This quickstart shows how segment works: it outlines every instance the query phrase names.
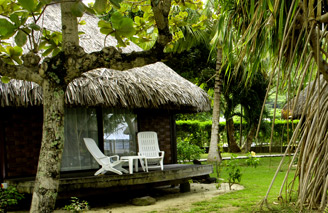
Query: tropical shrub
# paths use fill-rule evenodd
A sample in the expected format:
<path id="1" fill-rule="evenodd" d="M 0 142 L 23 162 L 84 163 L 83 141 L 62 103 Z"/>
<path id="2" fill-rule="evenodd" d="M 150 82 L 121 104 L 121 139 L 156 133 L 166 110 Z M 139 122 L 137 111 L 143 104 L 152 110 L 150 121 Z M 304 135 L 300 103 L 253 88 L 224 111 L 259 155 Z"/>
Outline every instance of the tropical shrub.
<path id="1" fill-rule="evenodd" d="M 10 186 L 9 187 L 5 189 L 1 189 L 0 194 L 0 212 L 5 212 L 8 206 L 17 205 L 19 200 L 23 199 L 24 197 L 24 195 L 18 192 L 16 188 L 17 187 Z"/>
<path id="2" fill-rule="evenodd" d="M 241 171 L 241 167 L 239 165 L 239 161 L 236 157 L 236 155 L 232 154 L 230 160 L 226 160 L 225 163 L 226 169 L 229 175 L 228 180 L 230 190 L 231 190 L 231 186 L 236 183 L 239 183 L 241 180 L 242 175 Z"/>
<path id="3" fill-rule="evenodd" d="M 247 156 L 248 158 L 246 160 L 246 164 L 249 166 L 253 166 L 255 168 L 259 165 L 260 161 L 261 160 L 257 157 L 255 157 L 256 155 L 256 153 L 252 151 L 248 153 Z"/>
<path id="4" fill-rule="evenodd" d="M 210 140 L 211 134 L 212 120 L 205 121 L 191 120 L 177 120 L 176 122 L 177 136 L 183 139 L 189 137 L 190 143 L 197 145 L 201 147 L 207 146 Z M 286 145 L 287 137 L 288 133 L 290 139 L 293 132 L 293 127 L 295 128 L 299 121 L 300 120 L 294 120 L 293 122 L 289 121 L 289 132 L 287 132 L 287 120 L 276 120 L 275 125 L 273 137 L 273 145 Z M 270 143 L 272 121 L 264 121 L 261 125 L 261 130 L 259 134 L 258 141 L 262 143 Z M 240 137 L 239 131 L 240 125 L 240 120 L 236 119 L 234 123 L 236 135 Z M 226 122 L 220 122 L 219 129 L 220 134 L 225 132 L 225 128 Z M 245 136 L 247 127 L 247 123 L 243 122 L 242 124 L 243 134 Z"/>
<path id="5" fill-rule="evenodd" d="M 196 159 L 200 159 L 201 154 L 205 153 L 205 150 L 194 144 L 191 144 L 190 141 L 190 137 L 188 137 L 183 140 L 180 138 L 176 139 L 178 140 L 177 147 L 177 157 L 179 162 L 190 161 Z"/>
<path id="6" fill-rule="evenodd" d="M 80 201 L 79 198 L 75 197 L 71 197 L 71 204 L 65 206 L 64 209 L 68 211 L 76 213 L 76 212 L 80 212 L 89 210 L 88 202 L 83 200 L 84 201 Z"/>

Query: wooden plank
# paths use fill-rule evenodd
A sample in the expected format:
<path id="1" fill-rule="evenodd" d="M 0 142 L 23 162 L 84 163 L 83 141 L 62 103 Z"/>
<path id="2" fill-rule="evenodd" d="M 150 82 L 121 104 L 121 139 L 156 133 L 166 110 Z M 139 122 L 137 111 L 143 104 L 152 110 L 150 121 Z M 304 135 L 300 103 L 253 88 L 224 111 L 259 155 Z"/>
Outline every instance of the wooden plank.
<path id="1" fill-rule="evenodd" d="M 91 172 L 82 174 L 76 173 L 75 176 L 73 174 L 67 175 L 63 175 L 60 181 L 60 185 L 59 192 L 66 192 L 79 190 L 84 189 L 99 189 L 115 187 L 123 187 L 139 185 L 162 183 L 160 182 L 171 183 L 169 182 L 175 183 L 181 181 L 185 181 L 194 177 L 198 177 L 200 176 L 207 175 L 213 172 L 213 168 L 212 165 L 194 165 L 174 164 L 169 165 L 164 165 L 164 171 L 158 170 L 151 170 L 147 173 L 148 172 L 141 172 L 130 174 L 118 175 L 111 173 L 106 173 L 106 175 L 98 176 L 93 176 Z M 9 179 L 5 181 L 10 185 L 13 185 L 17 187 L 20 192 L 28 193 L 32 193 L 34 184 L 34 180 L 22 179 Z"/>

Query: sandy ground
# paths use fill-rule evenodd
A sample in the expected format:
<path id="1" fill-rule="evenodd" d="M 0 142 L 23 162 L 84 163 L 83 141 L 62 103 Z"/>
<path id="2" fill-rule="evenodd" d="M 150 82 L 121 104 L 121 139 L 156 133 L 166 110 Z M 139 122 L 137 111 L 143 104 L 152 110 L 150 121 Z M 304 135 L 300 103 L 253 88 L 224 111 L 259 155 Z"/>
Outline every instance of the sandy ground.
<path id="1" fill-rule="evenodd" d="M 122 203 L 112 203 L 106 206 L 93 208 L 87 212 L 108 213 L 133 213 L 156 212 L 177 212 L 190 209 L 192 205 L 192 203 L 205 200 L 208 200 L 218 195 L 230 192 L 228 184 L 223 183 L 219 189 L 217 189 L 217 184 L 209 184 L 191 183 L 191 192 L 181 193 L 180 194 L 178 186 L 173 188 L 168 186 L 164 187 L 158 188 L 156 192 L 150 195 L 156 199 L 156 203 L 152 205 L 146 206 L 135 206 L 131 204 L 131 199 L 126 201 Z M 242 190 L 244 186 L 237 185 L 233 185 L 231 190 Z M 56 213 L 65 212 L 63 211 L 57 210 Z"/>

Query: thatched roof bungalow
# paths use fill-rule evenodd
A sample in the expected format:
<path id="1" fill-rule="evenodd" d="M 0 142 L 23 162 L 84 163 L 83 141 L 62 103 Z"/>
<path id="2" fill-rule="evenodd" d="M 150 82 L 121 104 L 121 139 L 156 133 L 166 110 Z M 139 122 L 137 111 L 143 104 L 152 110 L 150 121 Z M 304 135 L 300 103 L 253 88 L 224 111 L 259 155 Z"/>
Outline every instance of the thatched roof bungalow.
<path id="1" fill-rule="evenodd" d="M 301 90 L 294 109 L 293 111 L 294 104 L 296 100 L 296 96 L 289 100 L 282 110 L 282 117 L 283 119 L 287 119 L 287 110 L 289 113 L 289 118 L 298 119 L 300 119 L 307 102 L 308 102 L 308 110 L 304 112 L 306 116 L 309 112 L 313 112 L 316 107 L 317 103 L 317 100 L 319 92 L 318 89 L 319 89 L 318 82 L 316 81 L 311 81 L 302 91 Z M 327 81 L 324 80 L 322 76 L 320 78 L 320 93 L 323 101 L 326 96 L 327 96 L 328 92 L 328 86 Z M 306 100 L 309 99 L 308 101 Z"/>
<path id="2" fill-rule="evenodd" d="M 160 149 L 165 151 L 165 164 L 175 164 L 177 160 L 175 130 L 175 113 L 198 112 L 211 110 L 208 95 L 198 87 L 180 76 L 162 62 L 146 66 L 124 71 L 119 71 L 108 69 L 96 69 L 83 74 L 84 75 L 70 83 L 66 91 L 65 102 L 67 107 L 65 114 L 65 144 L 61 169 L 64 175 L 74 176 L 72 172 L 79 178 L 92 175 L 92 171 L 96 170 L 99 166 L 86 149 L 82 139 L 86 137 L 94 138 L 106 155 L 135 155 L 137 151 L 136 138 L 136 133 L 140 131 L 156 131 L 159 137 Z M 0 157 L 1 180 L 19 185 L 21 178 L 35 177 L 42 134 L 42 89 L 35 83 L 18 80 L 11 80 L 8 84 L 0 83 Z M 90 15 L 84 15 L 87 25 L 80 26 L 80 31 L 86 32 L 81 38 L 80 43 L 88 52 L 100 50 L 104 45 L 105 36 L 98 31 L 97 25 L 98 19 Z M 165 181 L 184 180 L 193 176 L 208 174 L 211 168 L 197 167 L 197 171 L 193 168 L 189 168 L 189 173 L 184 173 L 182 177 L 171 171 L 171 176 L 166 178 L 165 173 L 157 175 L 160 179 L 139 177 L 133 180 L 139 180 L 138 184 L 151 180 L 152 182 Z M 45 26 L 53 30 L 60 31 L 61 27 L 57 24 L 59 10 L 57 6 L 49 6 L 44 17 Z M 81 181 L 79 183 L 81 188 L 96 187 L 108 187 L 109 182 L 106 178 L 106 184 L 99 184 L 99 178 L 96 183 L 83 185 Z M 128 47 L 122 48 L 122 52 L 140 51 L 139 47 L 132 43 Z M 23 192 L 31 192 L 33 185 L 25 183 L 19 187 Z M 106 45 L 116 45 L 116 40 L 109 36 L 106 40 Z M 61 182 L 64 188 L 68 190 L 70 184 Z M 118 185 L 124 183 L 122 179 L 117 180 Z M 114 186 L 116 182 L 111 179 L 110 186 Z M 127 181 L 124 184 L 132 184 L 135 182 Z M 75 172 L 87 172 L 88 175 L 82 174 Z M 80 188 L 75 185 L 72 189 Z M 115 176 L 109 173 L 108 177 Z"/>

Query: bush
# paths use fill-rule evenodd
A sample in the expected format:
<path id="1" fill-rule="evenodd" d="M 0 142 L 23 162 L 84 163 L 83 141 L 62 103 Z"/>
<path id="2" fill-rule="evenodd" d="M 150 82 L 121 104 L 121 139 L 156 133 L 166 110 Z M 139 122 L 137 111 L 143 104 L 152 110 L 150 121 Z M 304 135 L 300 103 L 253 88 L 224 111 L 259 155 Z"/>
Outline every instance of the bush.
<path id="1" fill-rule="evenodd" d="M 253 166 L 255 168 L 259 165 L 260 161 L 261 160 L 257 157 L 255 157 L 256 155 L 256 153 L 252 151 L 253 152 L 249 152 L 247 155 L 248 158 L 246 160 L 246 164 L 249 166 Z"/>
<path id="2" fill-rule="evenodd" d="M 19 193 L 15 187 L 11 186 L 10 186 L 6 189 L 1 189 L 0 194 L 0 212 L 4 211 L 6 210 L 8 206 L 15 205 L 17 205 L 19 200 L 23 199 L 24 198 L 23 194 Z"/>
<path id="3" fill-rule="evenodd" d="M 232 154 L 230 160 L 225 161 L 226 169 L 227 173 L 228 171 L 229 176 L 228 178 L 229 188 L 231 191 L 231 187 L 233 184 L 240 183 L 242 175 L 241 171 L 241 167 L 239 165 L 239 161 L 236 157 L 236 155 Z"/>
<path id="4" fill-rule="evenodd" d="M 88 202 L 83 200 L 84 201 L 80 201 L 77 197 L 71 197 L 71 204 L 69 205 L 67 205 L 63 208 L 66 210 L 72 212 L 80 212 L 89 210 Z"/>
<path id="5" fill-rule="evenodd" d="M 188 160 L 189 161 L 196 159 L 200 159 L 201 154 L 205 154 L 205 150 L 196 145 L 190 143 L 189 137 L 188 137 L 183 140 L 180 138 L 176 139 L 178 140 L 177 147 L 177 155 L 178 161 L 182 161 L 181 162 Z M 192 137 L 192 134 L 191 135 Z"/>
<path id="6" fill-rule="evenodd" d="M 210 140 L 211 134 L 212 120 L 207 121 L 189 120 L 177 120 L 176 123 L 177 137 L 186 138 L 188 137 L 189 142 L 200 147 L 205 147 Z M 281 145 L 281 141 L 286 144 L 287 138 L 287 133 L 286 129 L 287 125 L 287 120 L 276 120 L 275 125 L 273 139 L 273 145 Z M 271 133 L 271 125 L 272 125 L 271 121 L 265 121 L 261 123 L 261 129 L 258 140 L 262 143 L 267 143 L 270 141 Z M 293 130 L 291 125 L 294 125 L 294 129 L 300 120 L 294 120 L 293 123 L 289 120 L 289 138 L 291 138 Z M 240 137 L 239 131 L 240 125 L 240 121 L 234 121 L 235 130 L 236 136 Z M 220 122 L 219 129 L 219 133 L 225 134 L 225 128 L 226 122 Z M 246 128 L 247 130 L 247 123 L 242 122 L 242 126 L 243 132 L 242 131 L 244 138 L 247 133 Z M 238 138 L 235 139 L 239 140 Z"/>

